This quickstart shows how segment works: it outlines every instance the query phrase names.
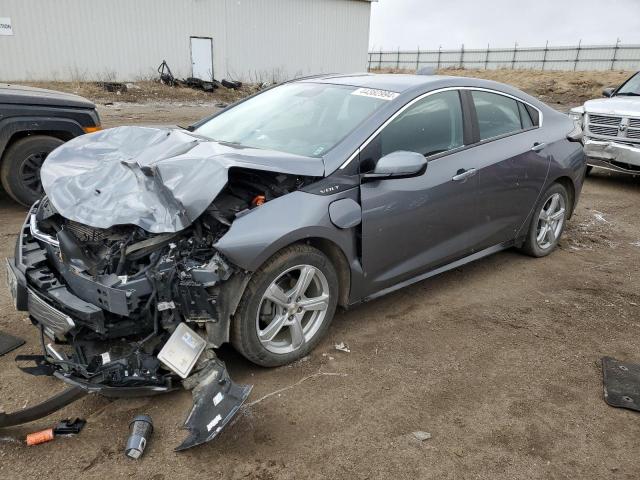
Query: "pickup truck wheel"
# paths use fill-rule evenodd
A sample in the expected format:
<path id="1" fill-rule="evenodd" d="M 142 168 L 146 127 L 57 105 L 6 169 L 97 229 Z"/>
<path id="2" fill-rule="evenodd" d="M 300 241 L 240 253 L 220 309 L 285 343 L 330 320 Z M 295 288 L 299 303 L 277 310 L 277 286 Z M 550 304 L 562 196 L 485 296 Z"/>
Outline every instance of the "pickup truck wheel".
<path id="1" fill-rule="evenodd" d="M 328 329 L 336 309 L 338 293 L 338 278 L 335 270 L 329 259 L 320 251 L 308 245 L 293 245 L 278 252 L 254 273 L 244 293 L 232 322 L 231 341 L 235 348 L 245 357 L 256 364 L 267 367 L 285 365 L 303 357 L 316 346 Z"/>
<path id="2" fill-rule="evenodd" d="M 43 135 L 35 135 L 20 139 L 11 144 L 5 151 L 2 157 L 2 163 L 0 167 L 0 179 L 5 190 L 13 199 L 25 206 L 29 206 L 42 197 L 43 193 L 40 177 L 40 169 L 47 155 L 56 148 L 65 142 L 57 138 Z"/>

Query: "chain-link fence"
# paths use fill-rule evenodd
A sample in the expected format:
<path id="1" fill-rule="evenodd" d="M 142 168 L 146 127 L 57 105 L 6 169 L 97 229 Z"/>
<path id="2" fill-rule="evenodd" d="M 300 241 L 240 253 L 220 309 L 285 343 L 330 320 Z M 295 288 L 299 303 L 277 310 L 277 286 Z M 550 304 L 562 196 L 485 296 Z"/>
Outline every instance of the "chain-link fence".
<path id="1" fill-rule="evenodd" d="M 578 71 L 593 70 L 640 70 L 640 45 L 624 45 L 617 43 L 613 45 L 550 46 L 521 48 L 516 45 L 511 48 L 466 49 L 463 44 L 460 49 L 375 51 L 369 52 L 368 70 L 383 69 L 417 69 L 429 66 L 436 68 L 494 69 L 524 69 Z"/>

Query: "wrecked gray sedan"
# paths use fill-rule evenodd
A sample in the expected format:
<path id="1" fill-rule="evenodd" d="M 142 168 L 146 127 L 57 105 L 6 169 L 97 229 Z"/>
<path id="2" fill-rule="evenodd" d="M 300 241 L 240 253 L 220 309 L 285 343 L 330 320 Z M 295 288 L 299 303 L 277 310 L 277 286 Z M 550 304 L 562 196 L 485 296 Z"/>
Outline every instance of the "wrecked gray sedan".
<path id="1" fill-rule="evenodd" d="M 41 333 L 43 353 L 27 371 L 52 374 L 72 386 L 72 390 L 35 411 L 0 416 L 0 426 L 16 423 L 54 409 L 87 391 L 111 396 L 148 395 L 184 387 L 193 390 L 194 406 L 184 425 L 191 431 L 180 450 L 214 438 L 249 395 L 250 387 L 233 383 L 214 350 L 228 341 L 250 361 L 265 367 L 287 364 L 309 353 L 327 331 L 337 306 L 347 307 L 512 246 L 538 258 L 554 250 L 579 197 L 586 167 L 581 145 L 574 140 L 573 121 L 519 90 L 493 82 L 449 76 L 367 75 L 310 77 L 278 86 L 236 104 L 186 130 L 121 127 L 79 137 L 52 152 L 41 169 L 45 196 L 28 214 L 16 246 L 15 258 L 8 260 L 8 281 L 18 310 L 26 311 Z"/>

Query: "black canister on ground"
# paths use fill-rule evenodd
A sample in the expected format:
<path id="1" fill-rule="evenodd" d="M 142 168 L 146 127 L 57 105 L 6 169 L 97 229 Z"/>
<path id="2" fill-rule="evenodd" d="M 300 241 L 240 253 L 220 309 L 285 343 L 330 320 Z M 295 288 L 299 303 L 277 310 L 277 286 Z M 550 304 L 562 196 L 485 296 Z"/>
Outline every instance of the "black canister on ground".
<path id="1" fill-rule="evenodd" d="M 151 417 L 147 415 L 137 415 L 132 421 L 129 426 L 130 434 L 127 441 L 125 453 L 129 458 L 137 459 L 141 457 L 150 438 L 153 431 L 153 425 Z"/>

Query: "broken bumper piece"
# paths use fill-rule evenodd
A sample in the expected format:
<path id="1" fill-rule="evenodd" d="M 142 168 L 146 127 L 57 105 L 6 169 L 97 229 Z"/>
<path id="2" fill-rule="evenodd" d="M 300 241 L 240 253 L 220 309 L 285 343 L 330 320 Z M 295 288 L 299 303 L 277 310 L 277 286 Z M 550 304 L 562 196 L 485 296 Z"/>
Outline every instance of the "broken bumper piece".
<path id="1" fill-rule="evenodd" d="M 193 377 L 184 382 L 186 389 L 195 384 L 192 391 L 193 399 L 193 406 L 184 424 L 184 428 L 190 431 L 189 435 L 175 451 L 181 451 L 206 442 L 213 440 L 232 419 L 236 414 L 251 392 L 252 385 L 238 385 L 231 380 L 224 364 L 220 360 L 215 360 Z"/>
<path id="2" fill-rule="evenodd" d="M 183 427 L 189 431 L 189 436 L 174 450 L 181 451 L 213 440 L 238 412 L 252 390 L 252 385 L 239 385 L 232 381 L 223 362 L 214 358 L 201 370 L 183 382 L 185 388 L 192 389 L 193 405 L 187 417 Z M 70 388 L 31 408 L 11 413 L 0 412 L 0 428 L 24 424 L 47 416 L 90 393 L 96 393 L 106 397 L 119 398 L 146 396 L 165 393 L 172 389 L 145 386 L 135 387 L 113 387 L 92 383 L 56 370 L 53 375 L 71 386 Z"/>
<path id="3" fill-rule="evenodd" d="M 589 165 L 595 166 L 625 173 L 629 173 L 636 174 L 640 173 L 640 145 L 634 145 L 611 141 L 603 141 L 586 138 L 584 142 L 584 151 L 588 159 Z"/>

